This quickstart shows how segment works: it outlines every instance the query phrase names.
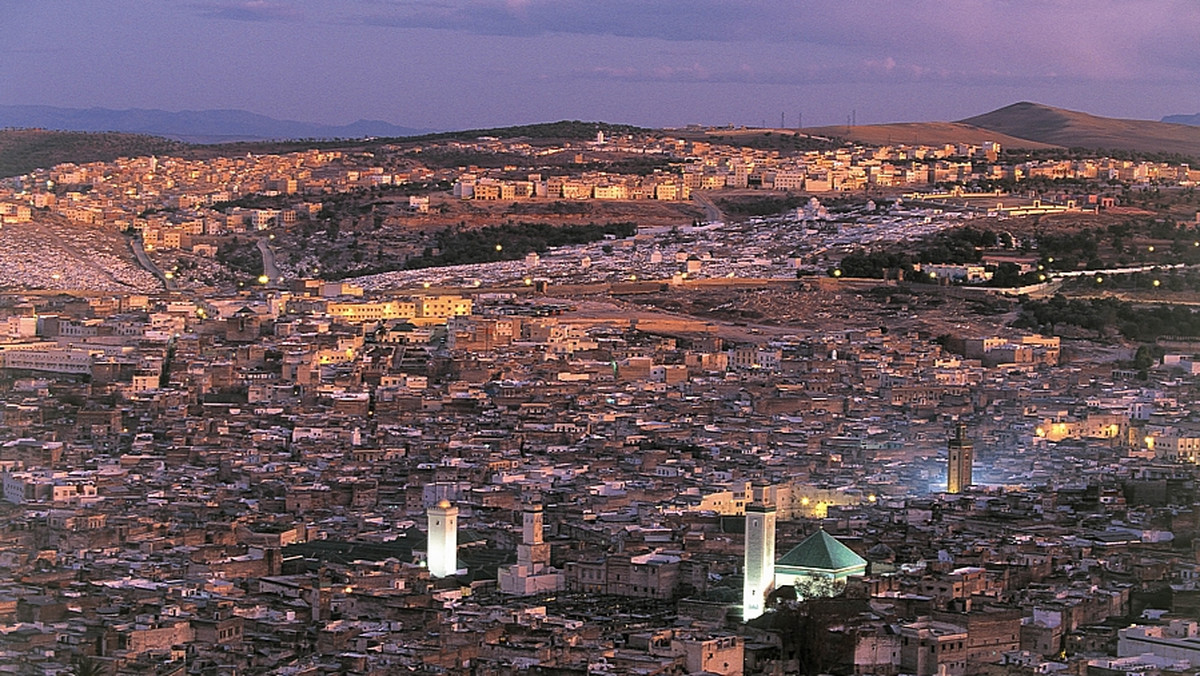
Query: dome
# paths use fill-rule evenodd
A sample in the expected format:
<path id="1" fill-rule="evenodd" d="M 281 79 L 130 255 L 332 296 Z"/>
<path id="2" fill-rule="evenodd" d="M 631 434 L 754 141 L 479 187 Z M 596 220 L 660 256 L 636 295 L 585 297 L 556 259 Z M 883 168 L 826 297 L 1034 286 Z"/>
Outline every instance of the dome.
<path id="1" fill-rule="evenodd" d="M 452 507 L 451 503 L 447 499 L 443 499 L 437 503 L 436 507 L 440 509 L 447 509 Z"/>

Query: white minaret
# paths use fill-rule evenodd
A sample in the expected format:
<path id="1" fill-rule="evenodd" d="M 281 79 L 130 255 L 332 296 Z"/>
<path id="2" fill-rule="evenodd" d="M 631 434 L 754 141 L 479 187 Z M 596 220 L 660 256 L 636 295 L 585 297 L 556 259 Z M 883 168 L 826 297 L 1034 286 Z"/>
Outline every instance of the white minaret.
<path id="1" fill-rule="evenodd" d="M 744 573 L 743 604 L 743 620 L 748 621 L 763 614 L 767 595 L 774 589 L 775 537 L 776 511 L 774 507 L 756 504 L 746 506 L 745 519 Z"/>
<path id="2" fill-rule="evenodd" d="M 428 569 L 433 577 L 445 577 L 454 574 L 457 570 L 457 525 L 458 509 L 447 500 L 443 500 L 428 509 L 428 538 L 427 555 Z"/>
<path id="3" fill-rule="evenodd" d="M 537 573 L 548 566 L 550 561 L 550 546 L 543 541 L 543 515 L 542 504 L 533 504 L 523 507 L 523 520 L 522 543 L 518 545 L 518 564 L 526 567 L 530 573 Z"/>

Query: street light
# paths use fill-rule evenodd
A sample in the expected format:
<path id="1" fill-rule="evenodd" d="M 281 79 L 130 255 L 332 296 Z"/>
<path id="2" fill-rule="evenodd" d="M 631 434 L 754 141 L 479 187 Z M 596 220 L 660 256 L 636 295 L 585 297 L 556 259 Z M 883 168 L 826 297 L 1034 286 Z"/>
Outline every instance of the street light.
<path id="1" fill-rule="evenodd" d="M 270 283 L 270 279 L 265 273 L 257 278 L 258 283 L 264 285 Z"/>

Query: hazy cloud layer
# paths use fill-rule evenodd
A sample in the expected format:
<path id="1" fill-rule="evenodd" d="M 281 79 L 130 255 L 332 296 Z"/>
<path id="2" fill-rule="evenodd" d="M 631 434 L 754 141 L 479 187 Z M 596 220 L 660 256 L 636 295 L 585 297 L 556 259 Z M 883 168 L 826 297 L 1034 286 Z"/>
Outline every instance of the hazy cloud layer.
<path id="1" fill-rule="evenodd" d="M 190 5 L 203 16 L 207 18 L 241 21 L 296 21 L 302 18 L 302 13 L 299 8 L 289 3 L 281 2 L 269 2 L 265 0 L 248 0 L 243 2 L 216 2 L 194 3 Z"/>
<path id="2" fill-rule="evenodd" d="M 0 103 L 180 109 L 240 108 L 274 116 L 338 124 L 369 117 L 421 127 L 483 126 L 569 117 L 664 125 L 691 122 L 753 122 L 803 107 L 806 121 L 841 120 L 852 107 L 861 121 L 956 119 L 1025 99 L 1112 116 L 1151 118 L 1200 110 L 1200 4 L 1194 0 L 806 0 L 798 3 L 758 0 L 199 0 L 184 4 L 139 2 L 135 0 L 13 0 L 0 4 L 0 24 L 7 28 L 0 61 Z"/>

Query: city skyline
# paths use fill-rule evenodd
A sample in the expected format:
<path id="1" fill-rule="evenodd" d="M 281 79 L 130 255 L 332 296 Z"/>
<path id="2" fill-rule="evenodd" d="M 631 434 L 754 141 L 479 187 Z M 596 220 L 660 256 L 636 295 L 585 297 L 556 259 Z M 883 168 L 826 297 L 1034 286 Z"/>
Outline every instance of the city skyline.
<path id="1" fill-rule="evenodd" d="M 335 125 L 370 118 L 413 127 L 448 129 L 496 126 L 562 119 L 591 119 L 651 126 L 736 123 L 792 126 L 843 124 L 852 113 L 859 124 L 920 120 L 959 119 L 1024 99 L 1112 117 L 1153 119 L 1200 110 L 1192 85 L 1200 69 L 1200 50 L 1190 38 L 1200 26 L 1200 8 L 1186 2 L 1089 3 L 1086 7 L 1056 2 L 907 3 L 901 10 L 884 3 L 807 3 L 802 7 L 708 1 L 689 4 L 687 13 L 666 2 L 550 3 L 538 0 L 499 2 L 196 2 L 148 6 L 141 3 L 7 2 L 0 9 L 8 34 L 0 53 L 0 76 L 7 84 L 0 103 L 88 108 L 241 109 L 278 118 Z"/>

